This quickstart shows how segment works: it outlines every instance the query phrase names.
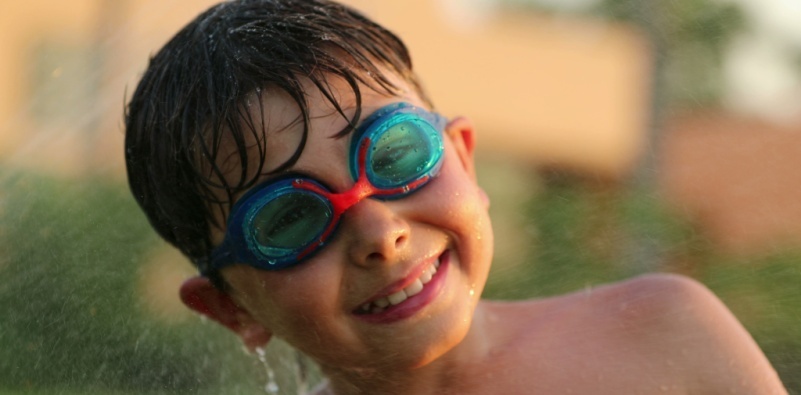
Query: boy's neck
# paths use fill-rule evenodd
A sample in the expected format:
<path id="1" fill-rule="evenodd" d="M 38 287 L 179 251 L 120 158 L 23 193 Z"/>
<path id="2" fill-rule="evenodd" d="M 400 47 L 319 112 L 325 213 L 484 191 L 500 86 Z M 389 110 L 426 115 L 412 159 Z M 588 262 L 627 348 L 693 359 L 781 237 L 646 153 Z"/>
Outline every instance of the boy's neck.
<path id="1" fill-rule="evenodd" d="M 487 358 L 495 344 L 492 334 L 493 313 L 486 308 L 486 302 L 478 301 L 469 331 L 458 345 L 432 362 L 419 368 L 390 371 L 365 371 L 343 370 L 330 367 L 322 367 L 329 380 L 329 391 L 321 393 L 341 395 L 382 393 L 380 394 L 416 394 L 420 395 L 458 393 L 457 389 L 465 376 L 472 373 L 471 365 L 482 365 L 481 361 Z"/>

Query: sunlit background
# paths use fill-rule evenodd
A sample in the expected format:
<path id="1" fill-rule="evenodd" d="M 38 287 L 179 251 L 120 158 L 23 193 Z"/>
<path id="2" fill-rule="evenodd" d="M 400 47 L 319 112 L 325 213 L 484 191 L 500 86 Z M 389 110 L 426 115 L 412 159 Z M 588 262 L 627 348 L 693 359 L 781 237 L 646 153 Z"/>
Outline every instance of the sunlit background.
<path id="1" fill-rule="evenodd" d="M 792 393 L 801 393 L 801 84 L 801 7 L 797 0 L 349 0 L 352 4 L 400 35 L 411 49 L 415 66 L 440 111 L 447 116 L 467 115 L 479 130 L 479 183 L 489 192 L 496 239 L 496 259 L 484 297 L 510 299 L 562 294 L 650 272 L 673 272 L 695 277 L 717 293 L 755 337 Z M 171 35 L 213 2 L 194 0 L 31 0 L 0 2 L 0 394 L 218 394 L 297 393 L 318 380 L 314 366 L 282 344 L 271 344 L 264 361 L 246 354 L 233 336 L 183 309 L 177 298 L 178 285 L 194 271 L 185 259 L 156 238 L 127 190 L 122 152 L 124 104 L 152 55 Z"/>

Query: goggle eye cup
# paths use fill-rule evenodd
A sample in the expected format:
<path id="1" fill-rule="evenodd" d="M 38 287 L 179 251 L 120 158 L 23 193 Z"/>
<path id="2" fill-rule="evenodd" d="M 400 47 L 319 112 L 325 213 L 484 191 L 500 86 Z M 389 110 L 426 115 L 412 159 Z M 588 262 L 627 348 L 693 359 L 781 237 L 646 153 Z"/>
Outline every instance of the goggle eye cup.
<path id="1" fill-rule="evenodd" d="M 273 198 L 259 206 L 254 207 L 247 215 L 246 219 L 247 223 L 243 224 L 247 229 L 248 240 L 253 242 L 253 247 L 257 249 L 267 257 L 277 258 L 297 255 L 299 247 L 312 244 L 323 233 L 331 219 L 333 210 L 329 202 L 317 195 L 303 190 L 286 190 L 286 192 Z"/>
<path id="2" fill-rule="evenodd" d="M 327 190 L 322 185 L 312 180 L 299 180 L 296 176 L 268 184 L 264 187 L 252 190 L 242 197 L 233 208 L 227 231 L 225 240 L 212 256 L 213 265 L 218 268 L 234 262 L 246 262 L 255 267 L 266 270 L 278 270 L 290 267 L 298 263 L 308 252 L 310 246 L 317 248 L 322 245 L 323 233 L 328 232 L 332 220 L 333 208 L 328 200 L 316 193 L 294 187 L 297 182 L 309 183 L 322 190 Z"/>
<path id="3" fill-rule="evenodd" d="M 443 149 L 441 133 L 445 120 L 438 116 L 413 107 L 405 106 L 401 103 L 371 121 L 366 121 L 364 126 L 358 131 L 351 152 L 351 170 L 353 178 L 358 179 L 364 171 L 370 183 L 380 189 L 390 189 L 403 187 L 423 178 L 436 176 L 440 166 Z M 365 157 L 361 157 L 361 149 L 363 144 L 369 144 Z M 392 196 L 382 195 L 381 198 L 392 198 Z"/>

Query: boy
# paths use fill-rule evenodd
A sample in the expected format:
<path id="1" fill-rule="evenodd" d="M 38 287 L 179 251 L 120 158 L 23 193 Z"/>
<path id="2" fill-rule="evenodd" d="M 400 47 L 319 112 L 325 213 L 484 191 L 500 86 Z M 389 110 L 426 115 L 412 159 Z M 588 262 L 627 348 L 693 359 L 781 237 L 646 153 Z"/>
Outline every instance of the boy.
<path id="1" fill-rule="evenodd" d="M 183 283 L 180 293 L 185 305 L 231 329 L 251 349 L 265 346 L 273 335 L 283 339 L 318 362 L 329 380 L 317 393 L 350 394 L 696 393 L 786 394 L 760 349 L 724 306 L 701 285 L 679 276 L 653 275 L 561 297 L 510 303 L 479 301 L 492 258 L 492 231 L 487 213 L 488 199 L 476 183 L 473 162 L 475 131 L 466 118 L 446 119 L 434 112 L 413 71 L 407 50 L 397 37 L 351 9 L 323 0 L 242 0 L 215 5 L 184 28 L 153 58 L 129 105 L 126 120 L 126 159 L 131 190 L 158 233 L 188 256 L 202 274 Z"/>

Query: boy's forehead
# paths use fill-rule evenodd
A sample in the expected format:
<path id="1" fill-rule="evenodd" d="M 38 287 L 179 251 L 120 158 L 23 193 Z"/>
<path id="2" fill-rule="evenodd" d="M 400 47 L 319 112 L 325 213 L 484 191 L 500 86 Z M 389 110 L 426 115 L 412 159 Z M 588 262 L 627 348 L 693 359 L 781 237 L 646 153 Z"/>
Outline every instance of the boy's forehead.
<path id="1" fill-rule="evenodd" d="M 332 76 L 325 80 L 330 98 L 309 79 L 302 77 L 300 81 L 305 97 L 309 119 L 307 142 L 301 156 L 314 156 L 311 152 L 307 154 L 306 149 L 312 150 L 319 145 L 330 145 L 337 141 L 336 135 L 344 130 L 360 106 L 361 112 L 359 122 L 381 107 L 394 102 L 403 101 L 422 107 L 427 106 L 413 88 L 400 77 L 392 73 L 386 72 L 387 77 L 399 90 L 399 95 L 391 95 L 385 92 L 381 92 L 360 83 L 360 104 L 350 85 L 342 77 Z M 249 136 L 255 140 L 250 143 L 262 143 L 267 152 L 264 173 L 270 173 L 292 157 L 301 143 L 304 125 L 301 110 L 295 101 L 286 91 L 273 87 L 265 87 L 257 98 L 257 93 L 253 93 L 247 102 L 247 109 L 250 116 L 262 130 L 257 130 Z M 342 115 L 331 100 L 332 98 L 344 113 Z M 312 140 L 318 144 L 309 144 Z"/>

